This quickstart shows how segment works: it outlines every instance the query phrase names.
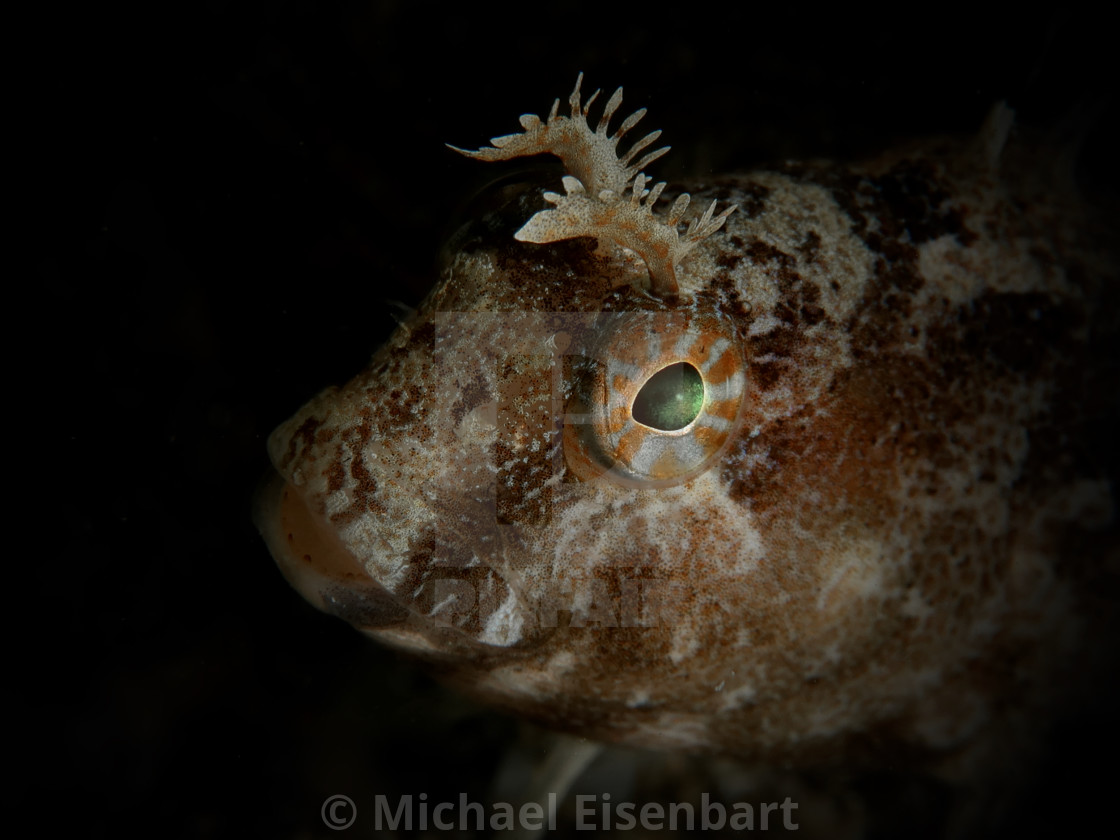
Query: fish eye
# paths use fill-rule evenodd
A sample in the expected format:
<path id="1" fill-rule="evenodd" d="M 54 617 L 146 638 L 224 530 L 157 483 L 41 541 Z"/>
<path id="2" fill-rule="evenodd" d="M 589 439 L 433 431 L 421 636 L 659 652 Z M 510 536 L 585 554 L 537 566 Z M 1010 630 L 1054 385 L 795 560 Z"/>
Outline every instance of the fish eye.
<path id="1" fill-rule="evenodd" d="M 705 391 L 702 377 L 694 366 L 686 362 L 678 362 L 663 368 L 648 379 L 637 394 L 632 407 L 632 414 L 635 421 L 653 429 L 663 431 L 674 431 L 684 428 L 694 421 L 703 407 Z"/>
<path id="2" fill-rule="evenodd" d="M 719 313 L 685 308 L 664 312 L 609 313 L 600 317 L 591 340 L 583 351 L 582 369 L 569 400 L 563 432 L 564 456 L 571 475 L 580 480 L 604 479 L 629 486 L 660 487 L 681 483 L 714 466 L 740 426 L 746 400 L 745 356 L 738 334 L 728 319 Z"/>

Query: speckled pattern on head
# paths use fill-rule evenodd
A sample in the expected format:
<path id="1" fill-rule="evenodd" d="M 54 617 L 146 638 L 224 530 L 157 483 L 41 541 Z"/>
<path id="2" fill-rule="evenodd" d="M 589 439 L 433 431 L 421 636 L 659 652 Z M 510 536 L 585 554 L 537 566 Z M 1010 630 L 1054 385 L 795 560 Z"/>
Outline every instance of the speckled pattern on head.
<path id="1" fill-rule="evenodd" d="M 659 221 L 629 156 L 613 157 L 635 199 L 566 186 L 590 205 L 576 234 L 515 239 L 531 219 L 562 210 L 565 198 L 528 184 L 500 188 L 485 211 L 457 233 L 439 282 L 422 306 L 351 383 L 322 392 L 274 432 L 268 444 L 277 476 L 259 500 L 258 521 L 283 572 L 305 597 L 374 637 L 435 663 L 440 673 L 484 699 L 557 728 L 608 740 L 804 764 L 924 761 L 964 773 L 1000 752 L 1044 716 L 1103 620 L 1097 582 L 1117 573 L 1114 478 L 1094 455 L 1096 442 L 1115 428 L 1116 265 L 1104 250 L 1114 232 L 1094 219 L 1072 187 L 1045 177 L 1008 134 L 1009 114 L 999 110 L 977 141 L 920 145 L 858 165 L 800 164 L 688 184 L 694 199 L 728 208 L 682 255 L 659 257 L 632 245 L 604 215 L 623 204 L 646 215 L 630 232 L 654 240 L 677 223 Z M 671 364 L 691 365 L 705 384 L 685 428 L 658 430 L 629 414 L 643 382 Z M 560 119 L 551 120 L 521 119 L 528 134 Z M 675 295 L 655 281 L 659 271 L 673 275 Z"/>

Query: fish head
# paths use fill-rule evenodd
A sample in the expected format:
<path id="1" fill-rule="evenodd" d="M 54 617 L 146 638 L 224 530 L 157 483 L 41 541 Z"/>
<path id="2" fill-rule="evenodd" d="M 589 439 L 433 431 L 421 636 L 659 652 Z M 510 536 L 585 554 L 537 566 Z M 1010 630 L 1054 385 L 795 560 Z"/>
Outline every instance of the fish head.
<path id="1" fill-rule="evenodd" d="M 576 84 L 570 117 L 521 117 L 525 133 L 470 154 L 488 161 L 548 150 L 565 160 L 564 195 L 530 182 L 498 184 L 450 239 L 432 292 L 355 379 L 317 395 L 268 440 L 274 473 L 258 498 L 257 522 L 284 574 L 309 601 L 380 641 L 431 663 L 442 676 L 485 701 L 569 732 L 643 746 L 713 751 L 800 764 L 861 761 L 882 765 L 959 754 L 969 743 L 1001 756 L 998 709 L 1022 706 L 1020 739 L 1084 638 L 1077 582 L 1058 574 L 1072 528 L 1102 534 L 1113 522 L 1111 489 L 1091 470 L 1058 475 L 1045 445 L 1076 439 L 1085 421 L 1064 394 L 1086 375 L 1085 292 L 1067 279 L 1108 273 L 1048 268 L 1091 259 L 1024 235 L 1032 202 L 1014 200 L 968 155 L 897 156 L 846 169 L 816 164 L 709 180 L 691 190 L 709 209 L 678 230 L 689 199 L 678 196 L 666 218 L 650 211 L 665 185 L 648 185 L 607 132 L 589 128 Z M 619 91 L 607 102 L 602 128 L 622 99 Z"/>

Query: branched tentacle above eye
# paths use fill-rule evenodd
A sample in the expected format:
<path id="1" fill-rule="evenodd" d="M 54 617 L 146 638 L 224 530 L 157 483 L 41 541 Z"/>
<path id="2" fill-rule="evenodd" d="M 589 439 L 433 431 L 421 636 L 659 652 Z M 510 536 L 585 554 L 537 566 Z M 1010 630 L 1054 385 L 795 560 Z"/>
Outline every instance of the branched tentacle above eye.
<path id="1" fill-rule="evenodd" d="M 673 296 L 677 291 L 675 267 L 695 245 L 720 228 L 736 207 L 732 206 L 713 218 L 715 201 L 700 219 L 693 219 L 683 237 L 677 231 L 676 224 L 688 203 L 687 193 L 674 202 L 667 224 L 653 215 L 652 208 L 665 186 L 664 182 L 657 183 L 650 191 L 644 188 L 649 179 L 640 174 L 635 178 L 629 202 L 606 189 L 596 197 L 590 196 L 578 179 L 568 175 L 562 180 L 567 194 L 545 193 L 545 199 L 556 207 L 536 214 L 514 235 L 520 242 L 547 243 L 582 236 L 607 236 L 620 245 L 636 252 L 649 268 L 652 292 L 662 296 Z"/>
<path id="2" fill-rule="evenodd" d="M 583 77 L 582 72 L 569 99 L 571 116 L 558 116 L 559 99 L 555 100 L 546 122 L 531 114 L 522 115 L 519 121 L 525 133 L 491 138 L 492 146 L 472 151 L 449 145 L 453 150 L 472 158 L 488 161 L 501 161 L 529 155 L 550 153 L 560 158 L 570 174 L 577 178 L 595 195 L 606 189 L 620 194 L 638 172 L 669 151 L 668 145 L 643 155 L 636 163 L 629 164 L 635 156 L 658 139 L 662 131 L 653 131 L 639 140 L 620 158 L 616 152 L 622 137 L 644 117 L 646 110 L 642 108 L 625 119 L 614 134 L 608 134 L 609 123 L 622 101 L 622 87 L 615 91 L 608 101 L 594 131 L 589 126 L 587 116 L 600 91 L 596 90 L 585 104 L 581 104 L 580 89 Z"/>
<path id="3" fill-rule="evenodd" d="M 689 204 L 689 194 L 680 195 L 664 222 L 651 212 L 666 184 L 661 181 L 646 191 L 649 179 L 640 171 L 670 150 L 667 145 L 645 154 L 632 164 L 633 159 L 659 138 L 661 131 L 653 131 L 634 143 L 621 158 L 616 151 L 621 138 L 647 113 L 643 108 L 627 117 L 613 134 L 608 134 L 610 121 L 622 102 L 622 87 L 608 99 L 594 132 L 586 118 L 599 90 L 581 105 L 582 72 L 569 99 L 571 117 L 558 116 L 559 100 L 555 101 L 546 121 L 528 113 L 519 119 L 525 133 L 492 138 L 492 146 L 471 151 L 448 145 L 454 150 L 474 159 L 497 161 L 549 152 L 560 158 L 570 174 L 563 179 L 565 194 L 546 192 L 544 198 L 556 207 L 536 214 L 514 235 L 520 242 L 547 243 L 583 236 L 603 236 L 639 254 L 650 272 L 651 290 L 662 297 L 677 294 L 676 265 L 698 243 L 719 229 L 736 207 L 731 205 L 716 217 L 714 200 L 702 217 L 692 219 L 683 237 L 676 228 Z M 631 192 L 629 202 L 621 198 L 629 188 Z"/>

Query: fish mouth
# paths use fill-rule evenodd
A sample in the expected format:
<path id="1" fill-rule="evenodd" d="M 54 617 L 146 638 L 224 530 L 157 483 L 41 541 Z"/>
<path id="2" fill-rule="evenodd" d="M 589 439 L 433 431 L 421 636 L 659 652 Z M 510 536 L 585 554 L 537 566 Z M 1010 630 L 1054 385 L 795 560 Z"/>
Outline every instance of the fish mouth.
<path id="1" fill-rule="evenodd" d="M 504 651 L 506 645 L 494 645 L 480 640 L 459 628 L 416 610 L 414 604 L 386 587 L 369 574 L 365 565 L 339 538 L 330 524 L 315 514 L 298 488 L 273 468 L 259 484 L 254 501 L 253 518 L 274 559 L 287 581 L 312 605 L 324 612 L 342 619 L 380 642 L 426 658 L 444 660 L 465 656 L 485 658 Z"/>
<path id="2" fill-rule="evenodd" d="M 364 566 L 321 519 L 310 511 L 301 492 L 272 469 L 259 484 L 254 503 L 253 518 L 274 559 L 288 582 L 309 602 L 326 613 L 334 615 L 363 630 L 375 630 L 402 624 L 408 620 L 410 612 L 394 595 L 369 576 Z"/>

